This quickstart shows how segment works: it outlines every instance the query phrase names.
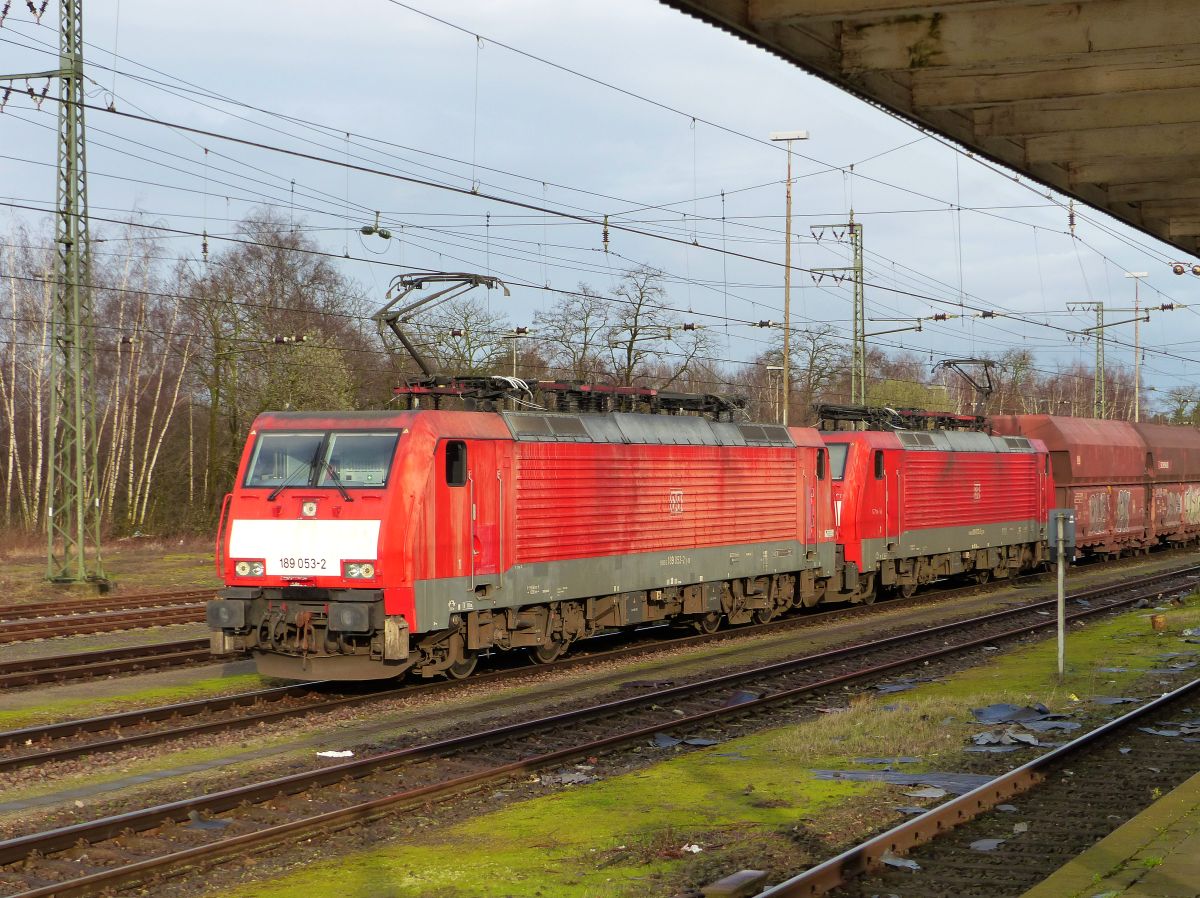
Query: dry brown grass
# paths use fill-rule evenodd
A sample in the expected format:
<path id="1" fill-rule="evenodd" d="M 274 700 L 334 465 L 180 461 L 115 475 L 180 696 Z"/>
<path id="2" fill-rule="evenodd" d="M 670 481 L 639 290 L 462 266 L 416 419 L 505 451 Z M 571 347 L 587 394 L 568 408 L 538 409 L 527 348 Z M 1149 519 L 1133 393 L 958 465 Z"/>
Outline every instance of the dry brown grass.
<path id="1" fill-rule="evenodd" d="M 944 752 L 958 757 L 970 734 L 983 728 L 969 714 L 969 708 L 1006 700 L 1023 701 L 1021 697 L 1008 698 L 991 694 L 986 696 L 957 696 L 941 698 L 917 697 L 907 699 L 902 695 L 856 697 L 847 710 L 823 714 L 799 728 L 779 732 L 774 748 L 790 760 L 804 766 L 843 765 L 857 757 L 918 757 L 928 764 Z M 883 710 L 884 705 L 895 706 L 894 711 Z"/>

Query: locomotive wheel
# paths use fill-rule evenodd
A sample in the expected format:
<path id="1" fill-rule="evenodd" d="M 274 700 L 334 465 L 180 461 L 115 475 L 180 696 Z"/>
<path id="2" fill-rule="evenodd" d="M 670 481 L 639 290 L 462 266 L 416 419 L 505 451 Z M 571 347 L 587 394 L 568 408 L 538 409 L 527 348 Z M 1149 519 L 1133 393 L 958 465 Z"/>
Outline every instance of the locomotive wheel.
<path id="1" fill-rule="evenodd" d="M 467 678 L 475 671 L 478 661 L 478 654 L 473 651 L 468 651 L 465 657 L 447 667 L 445 671 L 446 678 L 454 680 L 461 680 Z"/>
<path id="2" fill-rule="evenodd" d="M 918 587 L 916 583 L 907 583 L 899 586 L 896 591 L 899 596 L 906 599 L 912 597 L 916 592 Z"/>
<path id="3" fill-rule="evenodd" d="M 974 577 L 976 583 L 980 585 L 986 584 L 990 581 L 992 573 L 991 569 L 980 569 L 975 572 Z"/>
<path id="4" fill-rule="evenodd" d="M 753 612 L 753 619 L 755 623 L 762 624 L 767 623 L 776 617 L 776 608 L 774 606 L 764 609 L 758 609 Z"/>
<path id="5" fill-rule="evenodd" d="M 540 664 L 548 664 L 552 663 L 562 656 L 565 652 L 567 647 L 567 643 L 552 639 L 548 644 L 536 646 L 529 649 L 529 655 L 534 662 Z"/>
<path id="6" fill-rule="evenodd" d="M 698 633 L 707 635 L 714 633 L 720 628 L 722 620 L 720 613 L 716 612 L 710 612 L 693 620 L 692 625 Z"/>

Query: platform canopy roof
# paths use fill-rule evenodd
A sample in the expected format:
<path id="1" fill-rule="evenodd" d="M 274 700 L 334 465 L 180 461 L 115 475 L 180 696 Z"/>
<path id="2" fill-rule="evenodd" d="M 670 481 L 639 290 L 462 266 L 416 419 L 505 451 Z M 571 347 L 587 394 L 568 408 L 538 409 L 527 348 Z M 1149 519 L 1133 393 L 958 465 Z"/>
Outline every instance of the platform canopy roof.
<path id="1" fill-rule="evenodd" d="M 829 81 L 1115 217 L 1190 254 L 1197 254 L 1200 231 L 1200 4 L 1194 0 L 1084 0 L 1069 3 L 1028 0 L 947 0 L 917 4 L 910 0 L 662 0 L 669 5 L 713 23 Z"/>

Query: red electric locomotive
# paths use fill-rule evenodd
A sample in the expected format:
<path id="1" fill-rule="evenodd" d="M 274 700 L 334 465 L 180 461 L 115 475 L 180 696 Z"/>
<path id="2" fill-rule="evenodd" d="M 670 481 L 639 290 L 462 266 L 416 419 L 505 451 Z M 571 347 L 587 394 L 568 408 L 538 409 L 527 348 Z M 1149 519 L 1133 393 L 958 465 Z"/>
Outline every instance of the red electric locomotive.
<path id="1" fill-rule="evenodd" d="M 467 676 L 481 652 L 526 648 L 538 661 L 553 661 L 572 641 L 603 630 L 669 620 L 712 630 L 724 619 L 737 624 L 819 601 L 836 569 L 827 452 L 816 430 L 668 415 L 415 410 L 390 412 L 263 414 L 255 421 L 218 531 L 218 567 L 227 586 L 207 610 L 215 652 L 251 649 L 263 674 L 295 678 L 373 679 L 403 674 Z"/>
<path id="2" fill-rule="evenodd" d="M 909 596 L 918 586 L 938 578 L 965 573 L 974 575 L 980 582 L 1034 566 L 1044 560 L 1047 517 L 1055 494 L 1047 454 L 1042 443 L 1022 437 L 992 437 L 980 432 L 944 430 L 894 431 L 830 431 L 822 434 L 830 451 L 842 587 L 854 601 L 872 601 L 880 587 Z"/>

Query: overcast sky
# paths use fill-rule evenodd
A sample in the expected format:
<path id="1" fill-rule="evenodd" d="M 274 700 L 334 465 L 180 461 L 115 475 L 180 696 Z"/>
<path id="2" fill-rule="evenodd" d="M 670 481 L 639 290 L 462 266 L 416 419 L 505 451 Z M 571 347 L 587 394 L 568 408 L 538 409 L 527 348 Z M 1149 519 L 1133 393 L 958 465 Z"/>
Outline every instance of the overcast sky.
<path id="1" fill-rule="evenodd" d="M 87 112 L 91 212 L 96 218 L 129 218 L 190 232 L 231 233 L 231 222 L 266 204 L 311 230 L 324 249 L 354 258 L 337 263 L 380 299 L 399 266 L 488 272 L 518 285 L 611 289 L 623 270 L 645 263 L 667 272 L 669 305 L 720 333 L 718 356 L 745 363 L 780 335 L 733 322 L 781 319 L 785 153 L 766 139 L 773 130 L 807 129 L 812 137 L 794 147 L 794 265 L 809 269 L 847 264 L 846 244 L 814 225 L 844 222 L 852 206 L 865 231 L 868 319 L 910 319 L 963 308 L 964 318 L 876 341 L 938 358 L 1029 346 L 1042 368 L 1092 358 L 1095 347 L 1035 322 L 1071 329 L 1094 324 L 1091 312 L 1065 316 L 1067 303 L 1099 299 L 1111 307 L 1133 305 L 1133 286 L 1124 271 L 1147 271 L 1142 302 L 1198 302 L 1196 307 L 1155 315 L 1142 331 L 1147 346 L 1144 380 L 1162 390 L 1191 383 L 1191 363 L 1154 352 L 1160 349 L 1191 360 L 1200 350 L 1200 279 L 1173 277 L 1166 263 L 1179 253 L 1090 209 L 1080 208 L 1072 240 L 1063 198 L 967 155 L 747 44 L 650 0 L 504 0 L 413 0 L 412 7 L 444 18 L 446 25 L 389 0 L 336 4 L 309 0 L 167 4 L 145 0 L 87 0 L 85 28 L 92 103 L 429 181 L 612 222 L 607 254 L 599 227 L 507 204 L 199 136 L 98 111 Z M 0 201 L 49 208 L 54 197 L 55 105 L 16 94 L 0 115 Z M 22 3 L 15 3 L 0 31 L 0 73 L 46 70 L 57 64 L 57 14 L 53 2 L 39 27 Z M 827 322 L 845 337 L 850 329 L 851 284 L 793 274 L 793 326 Z M 514 285 L 510 298 L 490 297 L 517 324 L 529 324 L 555 293 Z M 164 258 L 199 257 L 200 237 L 154 232 Z M 359 235 L 377 209 L 393 240 Z M 1131 349 L 1112 344 L 1108 363 L 1131 364 Z M 996 310 L 1016 317 L 981 321 L 970 309 Z M 874 320 L 867 332 L 904 325 Z M 1109 336 L 1132 343 L 1132 326 Z M 619 231 L 618 224 L 676 240 Z M 117 226 L 98 223 L 93 230 L 116 236 Z M 119 241 L 96 249 L 119 254 Z"/>

